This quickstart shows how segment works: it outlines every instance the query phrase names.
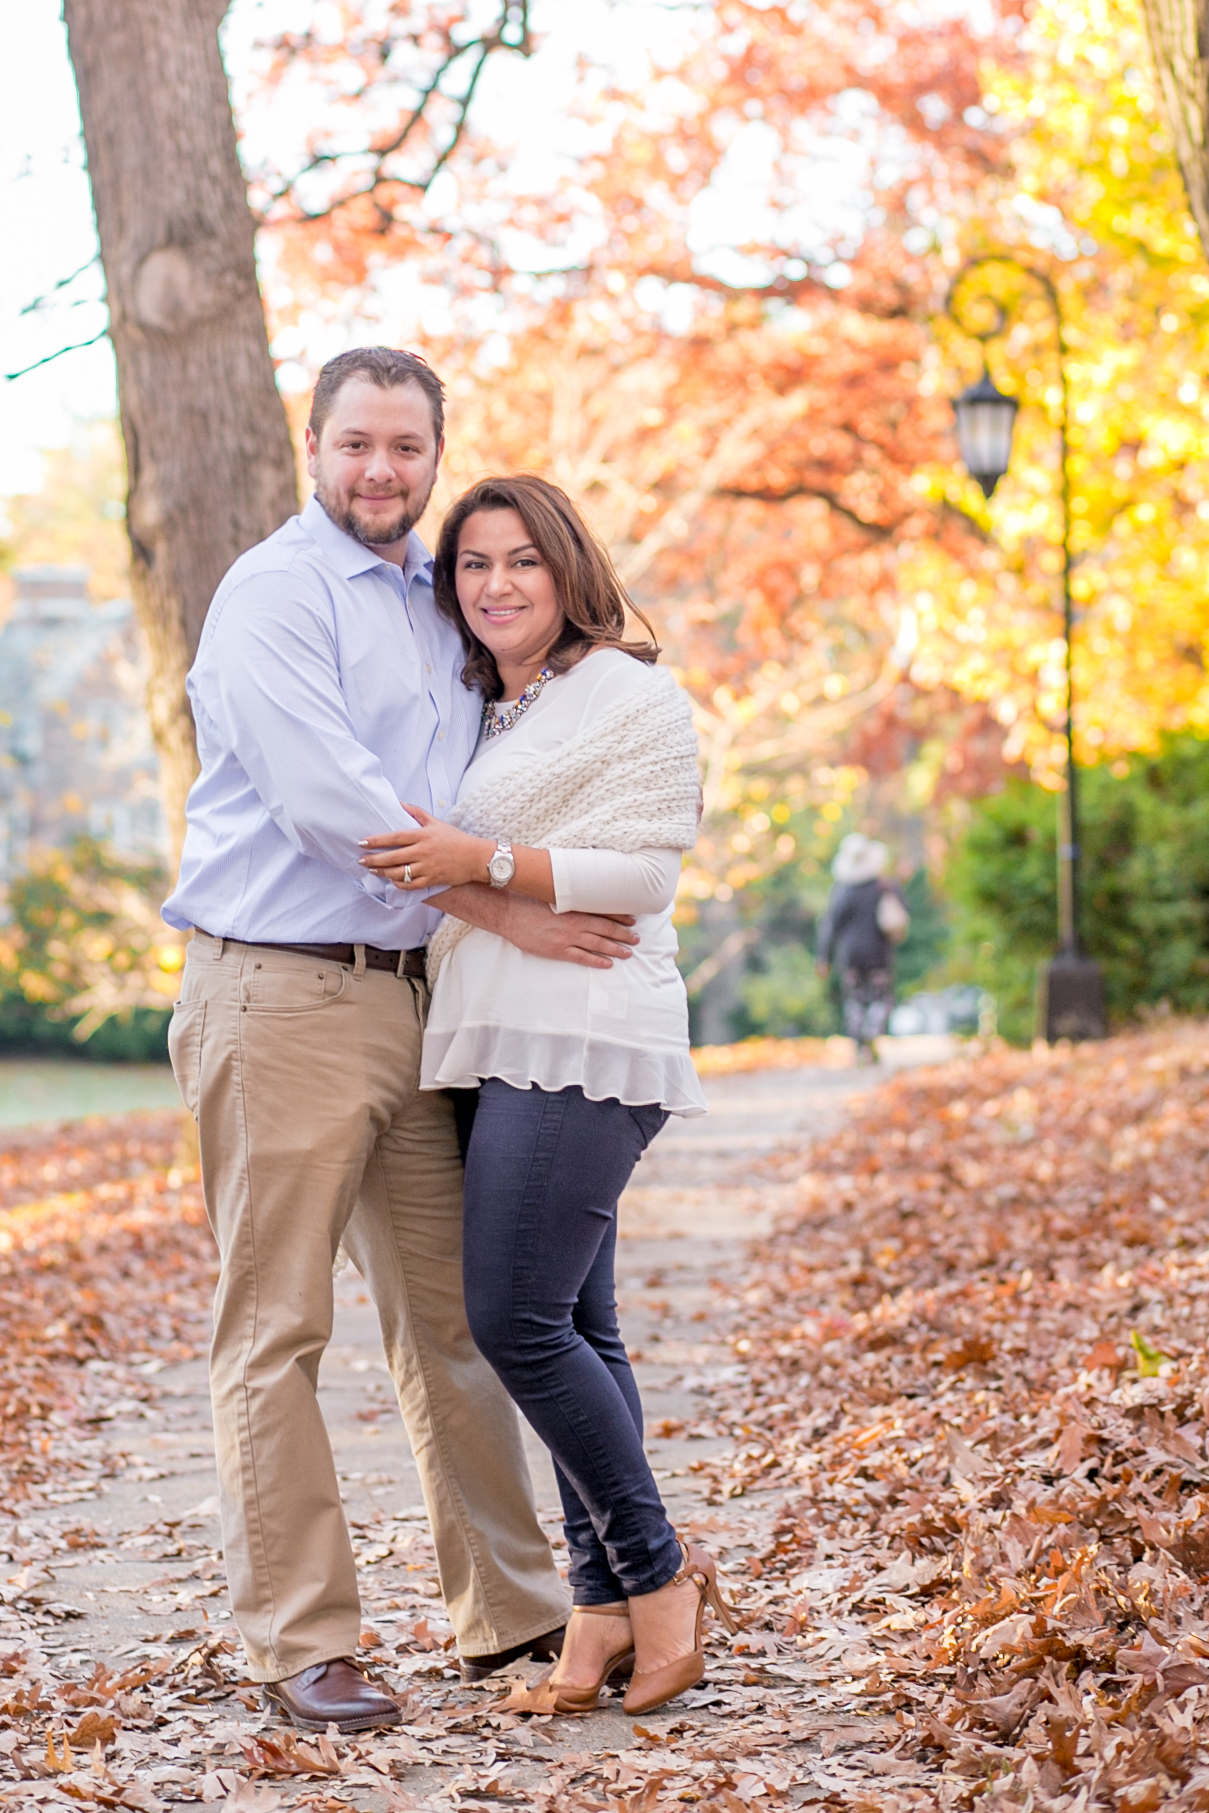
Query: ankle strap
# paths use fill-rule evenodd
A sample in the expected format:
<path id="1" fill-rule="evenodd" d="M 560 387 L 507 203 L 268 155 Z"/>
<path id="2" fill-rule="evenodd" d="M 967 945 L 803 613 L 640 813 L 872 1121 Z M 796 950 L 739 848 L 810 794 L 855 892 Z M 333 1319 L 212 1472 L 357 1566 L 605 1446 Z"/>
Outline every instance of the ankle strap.
<path id="1" fill-rule="evenodd" d="M 587 1615 L 628 1616 L 629 1610 L 628 1601 L 623 1601 L 589 1605 L 575 1605 L 572 1609 L 572 1615 L 586 1614 Z"/>

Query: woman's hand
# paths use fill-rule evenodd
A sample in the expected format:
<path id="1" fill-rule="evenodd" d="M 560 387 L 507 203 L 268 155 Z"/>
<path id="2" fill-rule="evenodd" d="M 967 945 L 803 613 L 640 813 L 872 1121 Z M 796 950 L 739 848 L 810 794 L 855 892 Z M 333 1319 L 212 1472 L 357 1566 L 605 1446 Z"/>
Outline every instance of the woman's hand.
<path id="1" fill-rule="evenodd" d="M 416 821 L 420 829 L 380 834 L 360 841 L 367 854 L 361 858 L 362 865 L 386 876 L 402 891 L 489 881 L 487 866 L 496 849 L 495 841 L 474 837 L 438 819 L 417 806 L 405 804 L 404 808 Z"/>

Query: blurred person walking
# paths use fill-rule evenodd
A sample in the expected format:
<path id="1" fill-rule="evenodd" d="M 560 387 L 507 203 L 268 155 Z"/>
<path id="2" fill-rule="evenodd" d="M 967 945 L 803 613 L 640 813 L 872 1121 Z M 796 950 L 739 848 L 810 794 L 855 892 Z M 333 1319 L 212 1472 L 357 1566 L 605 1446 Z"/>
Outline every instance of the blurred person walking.
<path id="1" fill-rule="evenodd" d="M 833 967 L 839 972 L 845 1032 L 857 1043 L 858 1063 L 875 1062 L 874 1040 L 885 1033 L 894 1002 L 894 948 L 905 938 L 910 919 L 897 886 L 884 878 L 890 855 L 884 843 L 856 832 L 843 838 L 832 866 L 834 883 L 817 932 L 816 956 L 819 975 L 827 976 Z"/>

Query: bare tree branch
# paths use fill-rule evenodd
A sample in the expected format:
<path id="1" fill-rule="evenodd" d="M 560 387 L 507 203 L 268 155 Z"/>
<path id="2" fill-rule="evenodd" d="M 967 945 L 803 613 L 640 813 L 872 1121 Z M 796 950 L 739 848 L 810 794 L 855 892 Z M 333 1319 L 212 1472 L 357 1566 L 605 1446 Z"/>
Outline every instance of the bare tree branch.
<path id="1" fill-rule="evenodd" d="M 821 487 L 798 484 L 782 489 L 748 489 L 731 486 L 720 486 L 717 494 L 737 499 L 779 504 L 806 497 L 822 500 L 840 516 L 861 531 L 878 540 L 889 540 L 895 532 L 894 528 L 866 520 L 840 501 L 833 493 Z"/>
<path id="2" fill-rule="evenodd" d="M 3 373 L 4 381 L 11 382 L 64 356 L 77 350 L 81 350 L 98 343 L 109 334 L 108 324 L 96 334 L 87 340 L 62 347 L 43 358 L 15 371 Z"/>
<path id="3" fill-rule="evenodd" d="M 20 317 L 36 313 L 59 292 L 68 287 L 86 272 L 99 263 L 99 253 L 94 253 L 88 260 L 69 275 L 57 280 L 48 291 L 44 292 L 22 307 L 19 312 Z M 70 306 L 80 306 L 78 302 Z M 86 301 L 95 299 L 81 299 Z"/>
<path id="4" fill-rule="evenodd" d="M 271 189 L 261 219 L 266 219 L 272 210 L 293 199 L 293 209 L 282 218 L 313 224 L 360 200 L 368 200 L 375 206 L 385 232 L 394 221 L 393 207 L 380 200 L 380 191 L 407 190 L 420 197 L 427 192 L 466 135 L 472 106 L 484 68 L 492 55 L 505 50 L 527 58 L 533 52 L 528 0 L 500 0 L 494 26 L 461 44 L 449 41 L 447 49 L 398 126 L 389 135 L 357 148 L 317 151 L 298 170 Z M 442 98 L 454 101 L 454 115 L 444 134 L 445 141 L 426 170 L 413 176 L 387 168 L 423 125 L 431 123 L 432 103 Z M 296 200 L 297 186 L 309 176 L 368 158 L 372 161 L 364 178 L 320 207 L 308 208 Z M 448 96 L 443 85 L 451 72 L 470 57 L 473 63 L 460 96 Z M 388 66 L 391 37 L 385 35 L 379 48 L 381 64 Z"/>
<path id="5" fill-rule="evenodd" d="M 270 204 L 288 196 L 299 181 L 321 169 L 339 164 L 354 156 L 369 154 L 375 158 L 374 168 L 366 185 L 350 192 L 322 210 L 299 209 L 299 218 L 311 221 L 319 220 L 362 195 L 369 194 L 384 180 L 383 167 L 386 159 L 402 149 L 417 126 L 422 122 L 432 97 L 439 92 L 442 79 L 470 47 L 457 48 L 438 68 L 400 129 L 386 142 L 366 146 L 366 152 L 332 151 L 317 153 L 281 187 L 270 195 Z M 431 175 L 424 180 L 391 177 L 392 186 L 413 188 L 422 193 L 431 184 Z M 459 128 L 467 111 L 463 103 Z M 473 80 L 477 83 L 477 70 Z"/>

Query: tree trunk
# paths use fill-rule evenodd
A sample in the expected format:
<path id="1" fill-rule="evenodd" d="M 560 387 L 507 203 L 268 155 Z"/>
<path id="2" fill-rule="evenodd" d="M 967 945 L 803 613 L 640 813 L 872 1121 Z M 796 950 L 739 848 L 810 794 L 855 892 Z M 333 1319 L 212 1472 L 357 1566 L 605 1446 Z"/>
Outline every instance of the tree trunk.
<path id="1" fill-rule="evenodd" d="M 1209 4 L 1204 0 L 1142 0 L 1158 81 L 1160 102 L 1173 142 L 1203 249 L 1209 257 Z"/>
<path id="2" fill-rule="evenodd" d="M 277 528 L 296 507 L 296 469 L 284 408 L 275 385 L 255 267 L 254 236 L 217 35 L 227 0 L 65 0 L 65 20 L 77 85 L 117 363 L 121 418 L 129 468 L 128 516 L 133 594 L 150 650 L 149 714 L 161 761 L 165 815 L 176 854 L 183 838 L 185 797 L 197 769 L 194 730 L 184 685 L 215 586 L 236 557 Z"/>

